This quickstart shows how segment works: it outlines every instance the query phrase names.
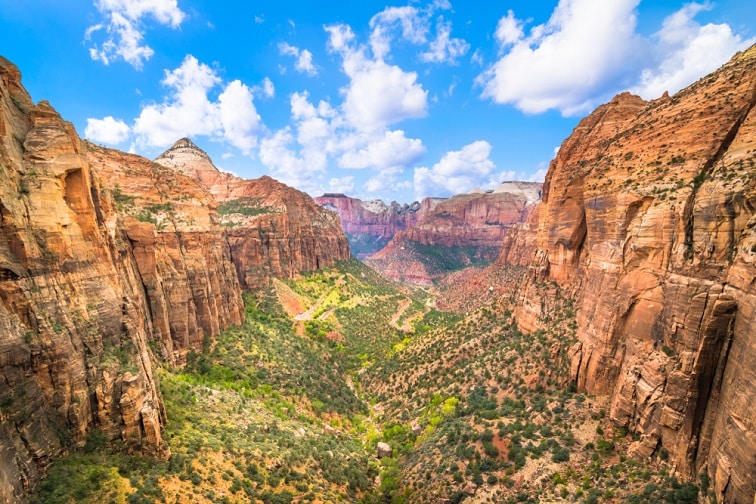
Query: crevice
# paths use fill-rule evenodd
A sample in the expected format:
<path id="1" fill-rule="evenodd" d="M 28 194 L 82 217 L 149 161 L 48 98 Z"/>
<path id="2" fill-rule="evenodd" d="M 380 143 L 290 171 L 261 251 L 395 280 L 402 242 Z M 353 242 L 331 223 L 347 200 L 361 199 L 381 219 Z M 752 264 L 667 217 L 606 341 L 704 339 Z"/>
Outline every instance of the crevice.
<path id="1" fill-rule="evenodd" d="M 738 133 L 743 123 L 756 103 L 756 85 L 752 89 L 752 96 L 747 106 L 739 115 L 728 131 L 714 155 L 706 162 L 699 173 L 692 181 L 692 191 L 686 201 L 683 214 L 683 219 L 685 223 L 685 260 L 692 261 L 694 257 L 694 211 L 696 196 L 698 191 L 701 186 L 710 175 L 716 165 L 725 155 Z"/>

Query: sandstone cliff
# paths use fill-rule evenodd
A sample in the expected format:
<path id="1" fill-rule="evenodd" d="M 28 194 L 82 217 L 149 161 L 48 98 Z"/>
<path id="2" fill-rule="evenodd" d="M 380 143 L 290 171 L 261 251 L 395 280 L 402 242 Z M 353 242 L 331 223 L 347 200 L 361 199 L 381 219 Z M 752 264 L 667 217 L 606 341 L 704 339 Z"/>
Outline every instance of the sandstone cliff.
<path id="1" fill-rule="evenodd" d="M 319 206 L 307 195 L 265 176 L 255 180 L 246 180 L 218 170 L 207 155 L 187 139 L 182 139 L 155 160 L 159 164 L 179 170 L 194 178 L 215 197 L 222 225 L 226 228 L 232 256 L 242 287 L 249 289 L 259 287 L 273 276 L 289 278 L 300 272 L 312 271 L 350 257 L 350 249 L 336 214 Z"/>
<path id="2" fill-rule="evenodd" d="M 328 209 L 338 213 L 344 231 L 347 235 L 353 254 L 362 259 L 368 258 L 387 244 L 398 232 L 407 230 L 419 221 L 423 215 L 439 200 L 427 199 L 422 204 L 416 201 L 411 204 L 402 205 L 393 201 L 388 205 L 380 200 L 365 201 L 340 194 L 326 194 L 315 199 L 316 203 Z"/>
<path id="3" fill-rule="evenodd" d="M 202 337 L 215 335 L 225 324 L 242 322 L 241 296 L 222 233 L 208 195 L 192 179 L 156 172 L 163 167 L 135 157 L 91 147 L 79 139 L 72 125 L 66 122 L 44 101 L 35 106 L 21 84 L 19 71 L 10 63 L 0 57 L 0 382 L 0 502 L 20 500 L 36 483 L 52 458 L 83 442 L 91 430 L 100 428 L 109 438 L 123 440 L 130 450 L 161 456 L 169 453 L 160 430 L 166 418 L 152 368 L 153 348 L 169 362 L 179 362 L 189 347 L 198 348 Z M 186 194 L 196 201 L 178 202 L 176 196 Z M 124 201 L 133 207 L 133 212 L 118 209 Z"/>
<path id="4" fill-rule="evenodd" d="M 534 205 L 540 198 L 542 184 L 523 182 L 506 182 L 494 191 L 463 194 L 435 203 L 424 212 L 418 222 L 407 230 L 397 234 L 387 246 L 366 261 L 372 267 L 393 279 L 419 285 L 429 285 L 449 272 L 469 265 L 484 264 L 497 258 L 500 253 L 503 240 L 510 228 L 528 218 Z"/>
<path id="5" fill-rule="evenodd" d="M 611 396 L 610 418 L 618 427 L 626 427 L 639 438 L 633 449 L 638 456 L 647 457 L 663 447 L 680 473 L 692 478 L 701 471 L 708 471 L 720 501 L 752 503 L 756 486 L 756 434 L 754 408 L 756 401 L 756 110 L 756 47 L 751 48 L 714 73 L 675 95 L 650 102 L 623 93 L 585 118 L 561 147 L 546 176 L 536 236 L 521 227 L 507 239 L 509 249 L 501 261 L 522 264 L 511 248 L 534 241 L 530 278 L 521 290 L 525 293 L 516 312 L 520 327 L 536 329 L 542 308 L 549 303 L 537 284 L 550 280 L 576 299 L 579 342 L 571 351 L 573 377 L 581 390 Z"/>

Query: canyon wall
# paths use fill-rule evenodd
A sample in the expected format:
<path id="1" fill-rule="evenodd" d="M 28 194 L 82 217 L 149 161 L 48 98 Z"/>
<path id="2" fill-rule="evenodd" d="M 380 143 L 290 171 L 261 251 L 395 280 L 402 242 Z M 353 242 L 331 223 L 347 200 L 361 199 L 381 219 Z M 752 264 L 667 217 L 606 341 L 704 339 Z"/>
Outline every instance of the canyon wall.
<path id="1" fill-rule="evenodd" d="M 243 288 L 250 289 L 257 288 L 266 283 L 272 276 L 290 278 L 301 272 L 313 271 L 351 257 L 348 241 L 342 230 L 338 215 L 319 206 L 307 195 L 266 176 L 253 180 L 246 180 L 218 170 L 207 155 L 188 139 L 182 139 L 157 158 L 156 162 L 182 172 L 195 179 L 212 194 L 217 203 L 221 224 L 225 227 L 233 261 Z"/>
<path id="2" fill-rule="evenodd" d="M 494 191 L 478 192 L 458 195 L 429 205 L 424 201 L 428 208 L 423 212 L 419 221 L 405 231 L 397 233 L 387 246 L 366 260 L 367 264 L 392 279 L 418 285 L 427 286 L 454 270 L 475 264 L 484 264 L 495 259 L 500 255 L 503 242 L 510 228 L 526 221 L 540 199 L 542 187 L 541 183 L 517 182 L 505 182 Z"/>
<path id="3" fill-rule="evenodd" d="M 213 170 L 212 177 L 224 175 L 223 185 L 203 184 L 203 178 L 136 156 L 96 146 L 82 140 L 46 101 L 35 105 L 21 85 L 20 71 L 0 56 L 0 382 L 0 502 L 23 501 L 43 475 L 51 460 L 84 443 L 95 428 L 125 445 L 128 451 L 165 458 L 170 451 L 162 435 L 165 413 L 155 376 L 155 362 L 181 366 L 190 351 L 198 350 L 228 325 L 242 323 L 244 314 L 241 288 L 258 286 L 273 275 L 290 276 L 348 258 L 350 252 L 336 215 L 319 207 L 309 197 L 268 178 L 248 182 Z"/>
<path id="4" fill-rule="evenodd" d="M 388 205 L 380 200 L 364 201 L 341 194 L 326 194 L 315 198 L 316 203 L 338 214 L 344 231 L 347 235 L 354 255 L 361 259 L 366 259 L 384 247 L 399 232 L 407 230 L 419 221 L 423 215 L 433 207 L 440 200 L 428 198 L 421 203 L 416 201 L 410 204 L 403 205 L 393 201 Z"/>
<path id="5" fill-rule="evenodd" d="M 529 330 L 537 328 L 542 307 L 550 301 L 539 297 L 537 283 L 553 282 L 576 299 L 579 343 L 570 350 L 573 378 L 581 391 L 611 396 L 610 419 L 619 427 L 627 427 L 637 438 L 631 450 L 642 458 L 664 448 L 678 471 L 690 478 L 708 470 L 720 501 L 751 503 L 756 491 L 756 436 L 754 408 L 756 401 L 756 138 L 756 47 L 752 47 L 712 74 L 679 93 L 650 102 L 623 93 L 582 120 L 561 147 L 546 175 L 536 234 L 521 225 L 507 239 L 501 262 L 523 264 L 511 247 L 534 243 L 529 278 L 521 288 L 524 294 L 516 311 L 519 326 Z"/>

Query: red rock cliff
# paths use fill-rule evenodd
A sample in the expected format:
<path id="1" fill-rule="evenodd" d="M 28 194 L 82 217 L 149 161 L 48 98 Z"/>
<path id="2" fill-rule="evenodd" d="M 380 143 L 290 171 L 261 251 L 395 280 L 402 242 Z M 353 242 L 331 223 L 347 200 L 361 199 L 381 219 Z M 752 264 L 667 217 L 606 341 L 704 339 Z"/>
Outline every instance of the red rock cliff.
<path id="1" fill-rule="evenodd" d="M 678 471 L 691 478 L 708 469 L 720 501 L 752 503 L 756 489 L 756 434 L 754 408 L 756 401 L 756 110 L 756 47 L 750 48 L 713 74 L 675 95 L 650 102 L 624 93 L 583 119 L 552 161 L 545 183 L 529 283 L 517 314 L 521 328 L 537 328 L 540 309 L 548 300 L 538 298 L 535 282 L 554 281 L 576 298 L 580 342 L 571 351 L 573 377 L 581 390 L 611 396 L 610 419 L 640 436 L 633 451 L 645 458 L 661 447 L 668 449 Z"/>
<path id="2" fill-rule="evenodd" d="M 170 149 L 157 158 L 156 162 L 183 172 L 199 181 L 216 199 L 222 224 L 226 227 L 232 257 L 242 286 L 249 289 L 261 286 L 273 276 L 289 278 L 300 272 L 312 271 L 350 257 L 349 245 L 341 227 L 337 214 L 320 207 L 307 195 L 265 176 L 255 180 L 246 180 L 218 170 L 207 155 L 187 139 L 181 139 Z"/>
<path id="3" fill-rule="evenodd" d="M 464 194 L 436 202 L 425 211 L 420 220 L 406 231 L 398 233 L 386 247 L 366 261 L 369 265 L 392 279 L 420 285 L 429 285 L 452 270 L 479 261 L 489 261 L 499 256 L 504 238 L 511 227 L 526 220 L 534 205 L 540 198 L 542 184 L 523 182 L 506 182 L 495 191 Z"/>
<path id="4" fill-rule="evenodd" d="M 418 222 L 435 200 L 428 199 L 425 205 L 418 202 L 402 205 L 396 202 L 392 202 L 388 205 L 380 200 L 363 201 L 359 199 L 348 197 L 342 194 L 326 194 L 315 199 L 316 203 L 328 209 L 338 213 L 342 226 L 349 240 L 353 253 L 361 258 L 367 258 L 385 246 L 391 238 L 399 232 L 406 230 Z"/>
<path id="5" fill-rule="evenodd" d="M 95 148 L 80 141 L 72 125 L 66 122 L 44 101 L 35 106 L 20 83 L 20 73 L 11 63 L 0 57 L 0 383 L 0 501 L 16 501 L 35 485 L 51 459 L 75 445 L 82 445 L 95 425 L 111 438 L 122 439 L 132 450 L 161 456 L 169 453 L 160 430 L 166 417 L 154 376 L 149 342 L 155 342 L 166 361 L 179 362 L 188 347 L 196 347 L 204 334 L 212 336 L 228 323 L 240 323 L 242 313 L 240 292 L 221 230 L 206 192 L 185 176 L 169 178 L 154 172 L 161 167 L 135 157 Z M 189 205 L 175 200 L 183 194 L 198 198 L 200 207 L 185 213 L 195 224 L 177 221 Z M 136 207 L 163 204 L 139 215 L 142 222 L 117 206 L 125 202 Z M 130 191 L 139 192 L 143 197 L 129 197 Z M 169 219 L 167 203 L 175 211 Z"/>

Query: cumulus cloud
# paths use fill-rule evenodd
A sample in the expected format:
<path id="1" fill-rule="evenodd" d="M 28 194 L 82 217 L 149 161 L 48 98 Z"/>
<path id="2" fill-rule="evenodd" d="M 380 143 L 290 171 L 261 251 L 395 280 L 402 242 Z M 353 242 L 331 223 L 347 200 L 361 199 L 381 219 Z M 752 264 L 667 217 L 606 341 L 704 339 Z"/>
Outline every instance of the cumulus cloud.
<path id="1" fill-rule="evenodd" d="M 354 176 L 345 176 L 343 177 L 335 178 L 331 178 L 329 182 L 329 192 L 336 193 L 345 193 L 343 194 L 351 193 L 354 189 Z"/>
<path id="2" fill-rule="evenodd" d="M 470 46 L 465 40 L 451 37 L 451 23 L 439 20 L 437 27 L 437 35 L 435 40 L 431 42 L 428 51 L 424 52 L 420 56 L 423 61 L 437 63 L 456 63 L 458 58 L 462 56 L 469 50 Z"/>
<path id="3" fill-rule="evenodd" d="M 416 44 L 424 43 L 429 29 L 427 17 L 422 15 L 420 10 L 412 6 L 404 6 L 402 7 L 389 7 L 372 17 L 369 24 L 371 29 L 370 44 L 374 56 L 379 59 L 383 58 L 389 53 L 394 34 L 395 27 L 401 27 L 401 38 Z"/>
<path id="4" fill-rule="evenodd" d="M 664 20 L 661 30 L 655 34 L 655 49 L 652 54 L 653 65 L 643 69 L 639 84 L 631 90 L 647 99 L 657 98 L 667 91 L 674 93 L 701 77 L 715 70 L 731 58 L 734 53 L 747 47 L 756 42 L 756 38 L 744 39 L 733 32 L 728 24 L 716 24 L 710 23 L 702 26 L 694 20 L 696 14 L 711 8 L 711 4 L 690 3 Z"/>
<path id="5" fill-rule="evenodd" d="M 431 168 L 421 167 L 414 170 L 414 186 L 417 198 L 422 198 L 428 196 L 446 196 L 470 191 L 476 188 L 488 189 L 496 187 L 504 177 L 514 175 L 513 173 L 501 174 L 495 174 L 496 165 L 489 158 L 492 146 L 486 141 L 477 141 L 465 146 L 460 150 L 447 152 L 438 163 Z"/>
<path id="6" fill-rule="evenodd" d="M 311 52 L 307 49 L 301 50 L 297 47 L 284 42 L 278 45 L 280 54 L 291 56 L 296 58 L 295 69 L 301 73 L 304 73 L 310 76 L 316 76 L 318 72 L 316 67 L 313 62 L 313 57 Z"/>
<path id="7" fill-rule="evenodd" d="M 215 71 L 189 54 L 178 68 L 166 71 L 162 84 L 170 90 L 163 102 L 144 106 L 132 129 L 140 145 L 151 147 L 166 147 L 182 136 L 206 136 L 227 142 L 248 155 L 257 144 L 257 138 L 263 128 L 260 117 L 254 104 L 252 89 L 237 79 L 225 85 Z M 216 100 L 211 95 L 218 88 L 222 88 Z"/>
<path id="8" fill-rule="evenodd" d="M 560 110 L 565 116 L 584 113 L 617 92 L 628 89 L 648 99 L 660 96 L 665 90 L 675 92 L 722 65 L 736 52 L 753 44 L 756 38 L 745 40 L 725 24 L 699 24 L 694 19 L 697 14 L 712 7 L 707 3 L 690 3 L 664 20 L 662 28 L 652 37 L 643 37 L 636 32 L 638 0 L 560 0 L 548 22 L 527 28 L 527 22 L 517 18 L 511 10 L 499 20 L 495 34 L 501 56 L 475 80 L 483 88 L 482 97 L 503 104 L 511 104 L 525 113 L 540 113 L 550 109 Z"/>
<path id="9" fill-rule="evenodd" d="M 359 53 L 355 53 L 345 61 L 344 70 L 350 78 L 350 83 L 343 91 L 345 95 L 344 108 L 345 115 L 355 127 L 366 130 L 374 130 L 412 118 L 421 118 L 427 115 L 427 92 L 417 81 L 417 73 L 407 72 L 397 66 L 387 64 L 381 60 L 365 60 Z"/>
<path id="10" fill-rule="evenodd" d="M 359 147 L 346 152 L 339 158 L 339 166 L 343 168 L 365 168 L 372 167 L 380 169 L 409 166 L 418 161 L 426 149 L 420 140 L 407 138 L 402 130 L 384 131 L 383 136 L 373 137 L 363 140 L 357 137 Z"/>
<path id="11" fill-rule="evenodd" d="M 568 115 L 585 111 L 593 105 L 594 98 L 611 85 L 633 64 L 633 48 L 637 46 L 635 9 L 640 0 L 561 0 L 547 23 L 532 27 L 527 36 L 523 30 L 524 22 L 516 19 L 511 11 L 498 22 L 496 37 L 503 55 L 476 80 L 483 88 L 482 96 L 498 103 L 509 103 L 527 113 L 539 113 L 551 109 L 557 109 Z"/>
<path id="12" fill-rule="evenodd" d="M 158 23 L 175 29 L 179 27 L 185 17 L 185 13 L 178 8 L 177 0 L 96 0 L 95 6 L 104 18 L 103 22 L 88 27 L 85 33 L 85 41 L 92 41 L 94 35 L 104 30 L 104 40 L 100 43 L 94 43 L 89 49 L 90 57 L 107 65 L 120 58 L 139 70 L 143 67 L 144 62 L 152 57 L 155 51 L 143 42 L 145 27 L 143 19 L 152 18 Z"/>
<path id="13" fill-rule="evenodd" d="M 451 36 L 452 24 L 441 16 L 437 17 L 435 38 L 430 41 L 432 20 L 438 11 L 451 9 L 451 5 L 447 0 L 433 2 L 423 10 L 411 5 L 400 7 L 388 7 L 371 18 L 369 25 L 371 30 L 370 39 L 370 47 L 374 57 L 379 60 L 385 59 L 389 54 L 393 43 L 398 40 L 406 41 L 416 45 L 426 45 L 426 49 L 418 55 L 423 62 L 435 63 L 449 63 L 454 64 L 458 58 L 466 53 L 471 48 L 465 40 Z"/>
<path id="14" fill-rule="evenodd" d="M 125 122 L 119 119 L 114 119 L 111 115 L 101 119 L 91 118 L 87 119 L 87 125 L 85 129 L 85 137 L 96 142 L 109 145 L 117 145 L 128 139 L 130 135 L 130 128 Z"/>

